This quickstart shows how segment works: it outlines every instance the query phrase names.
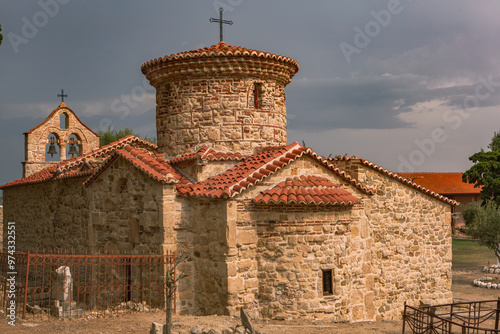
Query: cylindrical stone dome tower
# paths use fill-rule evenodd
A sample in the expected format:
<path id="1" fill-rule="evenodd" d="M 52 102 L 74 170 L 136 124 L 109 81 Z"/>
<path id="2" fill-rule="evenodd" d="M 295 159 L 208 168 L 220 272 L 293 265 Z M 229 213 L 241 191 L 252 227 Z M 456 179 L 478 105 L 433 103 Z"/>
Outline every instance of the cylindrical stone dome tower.
<path id="1" fill-rule="evenodd" d="M 222 151 L 238 151 L 244 153 L 252 153 L 256 147 L 285 145 L 287 141 L 286 120 L 285 88 L 299 68 L 298 63 L 290 58 L 269 53 L 233 46 L 221 42 L 213 46 L 154 59 L 142 65 L 141 69 L 156 91 L 156 115 L 157 137 L 159 149 L 169 157 L 193 152 L 206 145 Z"/>

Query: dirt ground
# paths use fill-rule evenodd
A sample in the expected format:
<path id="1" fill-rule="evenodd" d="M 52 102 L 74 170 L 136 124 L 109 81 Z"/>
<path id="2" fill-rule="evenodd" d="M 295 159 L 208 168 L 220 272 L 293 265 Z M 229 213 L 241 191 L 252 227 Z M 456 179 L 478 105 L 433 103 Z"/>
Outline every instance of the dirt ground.
<path id="1" fill-rule="evenodd" d="M 52 320 L 39 321 L 32 319 L 23 320 L 18 318 L 15 327 L 8 325 L 5 316 L 0 316 L 0 333 L 29 333 L 52 334 L 60 333 L 83 334 L 102 334 L 121 333 L 148 334 L 152 322 L 165 323 L 165 315 L 162 311 L 158 313 L 134 313 L 121 316 L 92 319 Z M 260 333 L 273 334 L 285 333 L 290 334 L 320 334 L 331 333 L 346 334 L 369 333 L 401 333 L 402 321 L 374 322 L 352 323 L 354 324 L 299 321 L 254 321 L 254 325 Z M 491 290 L 474 287 L 471 283 L 475 279 L 483 276 L 479 268 L 469 270 L 453 271 L 453 293 L 455 302 L 478 300 L 495 299 L 500 297 L 500 290 Z M 174 316 L 174 323 L 173 332 L 189 333 L 190 329 L 196 325 L 200 325 L 206 329 L 215 328 L 221 331 L 226 328 L 235 326 L 240 323 L 238 319 L 232 317 L 220 316 L 197 317 L 191 316 Z"/>

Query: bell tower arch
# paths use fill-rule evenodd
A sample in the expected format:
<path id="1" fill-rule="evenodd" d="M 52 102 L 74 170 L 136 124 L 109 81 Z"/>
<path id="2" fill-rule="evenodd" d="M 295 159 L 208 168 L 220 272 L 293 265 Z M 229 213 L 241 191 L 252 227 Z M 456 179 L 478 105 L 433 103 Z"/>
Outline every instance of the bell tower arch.
<path id="1" fill-rule="evenodd" d="M 99 148 L 99 135 L 86 126 L 63 101 L 43 122 L 24 134 L 25 140 L 25 158 L 22 163 L 23 167 L 23 177 L 26 177 L 69 158 L 87 153 L 95 149 Z"/>

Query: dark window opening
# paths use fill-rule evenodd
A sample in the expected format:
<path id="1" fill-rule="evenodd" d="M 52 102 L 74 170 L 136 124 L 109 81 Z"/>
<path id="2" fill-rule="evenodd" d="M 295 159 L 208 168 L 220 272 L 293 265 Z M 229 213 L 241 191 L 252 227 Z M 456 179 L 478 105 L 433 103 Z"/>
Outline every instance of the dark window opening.
<path id="1" fill-rule="evenodd" d="M 253 93 L 254 97 L 254 106 L 257 110 L 258 109 L 262 108 L 262 83 L 254 83 L 254 89 Z"/>
<path id="2" fill-rule="evenodd" d="M 163 100 L 161 101 L 165 107 L 165 112 L 169 112 L 170 111 L 170 107 L 171 99 L 170 100 L 171 94 L 171 89 L 170 85 L 166 85 L 165 90 L 163 93 Z"/>
<path id="3" fill-rule="evenodd" d="M 62 113 L 60 116 L 60 129 L 68 129 L 69 127 L 69 118 L 67 114 L 66 113 Z"/>
<path id="4" fill-rule="evenodd" d="M 333 270 L 329 269 L 330 270 L 322 270 L 323 291 L 323 295 L 332 295 L 333 293 Z"/>

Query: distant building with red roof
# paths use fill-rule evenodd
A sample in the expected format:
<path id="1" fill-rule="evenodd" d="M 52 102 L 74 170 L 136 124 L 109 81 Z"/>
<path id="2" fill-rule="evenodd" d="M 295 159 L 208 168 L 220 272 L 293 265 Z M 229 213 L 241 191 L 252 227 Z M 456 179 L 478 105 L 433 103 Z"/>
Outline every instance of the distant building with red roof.
<path id="1" fill-rule="evenodd" d="M 78 252 L 119 250 L 134 253 L 146 251 L 166 252 L 187 249 L 189 260 L 180 268 L 190 275 L 179 283 L 177 309 L 182 314 L 235 314 L 245 306 L 255 316 L 266 318 L 318 319 L 328 321 L 375 321 L 399 319 L 405 302 L 417 306 L 420 302 L 438 304 L 451 303 L 451 209 L 457 202 L 359 157 L 324 158 L 310 148 L 287 142 L 285 88 L 298 70 L 298 63 L 290 58 L 222 43 L 209 47 L 163 57 L 145 63 L 141 70 L 156 90 L 156 121 L 158 146 L 131 135 L 103 147 L 80 151 L 76 157 L 67 157 L 31 174 L 3 185 L 5 221 L 16 222 L 16 248 L 20 250 L 57 248 L 74 250 Z M 140 284 L 134 276 L 126 273 L 129 284 Z"/>
<path id="2" fill-rule="evenodd" d="M 454 200 L 460 203 L 460 206 L 454 206 L 452 210 L 453 215 L 452 220 L 453 227 L 456 228 L 464 225 L 465 223 L 461 214 L 464 205 L 480 201 L 480 197 L 481 187 L 475 187 L 474 184 L 467 183 L 462 181 L 462 177 L 463 173 L 457 172 L 414 172 L 412 173 L 399 173 L 399 175 L 411 179 L 415 183 L 436 193 Z"/>

